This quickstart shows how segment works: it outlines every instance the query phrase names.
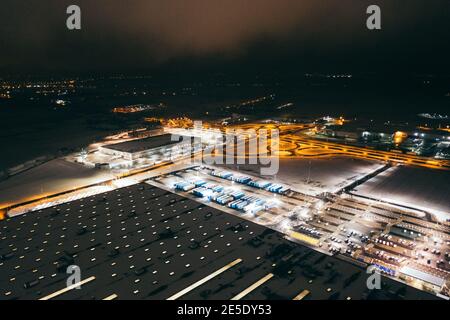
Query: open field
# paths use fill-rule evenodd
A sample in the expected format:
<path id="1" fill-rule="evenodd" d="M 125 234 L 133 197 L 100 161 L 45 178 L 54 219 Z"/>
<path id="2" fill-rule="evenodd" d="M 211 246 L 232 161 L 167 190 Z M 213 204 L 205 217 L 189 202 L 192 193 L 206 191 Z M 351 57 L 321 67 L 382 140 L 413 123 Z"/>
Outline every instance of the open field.
<path id="1" fill-rule="evenodd" d="M 16 203 L 24 202 L 29 200 L 56 193 L 77 188 L 113 178 L 113 175 L 107 171 L 92 169 L 60 159 L 56 159 L 22 173 L 14 176 L 7 180 L 0 182 L 0 208 Z"/>

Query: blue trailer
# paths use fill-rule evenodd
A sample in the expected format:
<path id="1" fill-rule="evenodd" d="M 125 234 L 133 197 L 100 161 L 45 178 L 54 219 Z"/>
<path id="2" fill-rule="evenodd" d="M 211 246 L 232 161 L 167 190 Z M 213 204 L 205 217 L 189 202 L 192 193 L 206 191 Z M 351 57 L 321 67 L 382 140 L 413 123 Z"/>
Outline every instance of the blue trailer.
<path id="1" fill-rule="evenodd" d="M 274 193 L 278 193 L 278 192 L 283 186 L 279 184 L 275 184 L 270 186 L 266 189 L 269 191 Z"/>
<path id="2" fill-rule="evenodd" d="M 239 210 L 243 210 L 244 207 L 248 205 L 248 202 L 246 201 L 242 201 L 234 206 L 237 208 L 235 209 Z"/>
<path id="3" fill-rule="evenodd" d="M 253 187 L 257 187 L 257 181 L 253 180 L 251 180 L 246 184 Z"/>
<path id="4" fill-rule="evenodd" d="M 262 189 L 269 187 L 271 184 L 270 182 L 261 180 L 252 180 L 247 183 L 247 184 L 253 187 L 254 187 Z"/>
<path id="5" fill-rule="evenodd" d="M 229 203 L 228 202 L 228 207 L 235 209 L 235 207 L 239 202 L 240 204 L 241 200 L 235 200 L 233 201 Z"/>
<path id="6" fill-rule="evenodd" d="M 238 176 L 234 178 L 234 182 L 235 181 L 242 184 L 247 184 L 251 179 L 250 177 L 246 176 Z"/>
<path id="7" fill-rule="evenodd" d="M 244 192 L 240 191 L 236 191 L 232 193 L 231 192 L 231 196 L 235 199 L 239 199 L 243 197 L 245 195 Z"/>
<path id="8" fill-rule="evenodd" d="M 197 188 L 198 187 L 202 186 L 206 184 L 206 181 L 202 180 L 197 180 L 199 181 L 195 181 L 194 184 Z"/>
<path id="9" fill-rule="evenodd" d="M 233 177 L 233 174 L 230 172 L 225 172 L 221 174 L 221 177 L 224 179 L 230 179 L 230 181 Z"/>
<path id="10" fill-rule="evenodd" d="M 263 205 L 266 201 L 262 199 L 257 199 L 255 202 L 255 204 L 259 206 Z"/>
<path id="11" fill-rule="evenodd" d="M 182 190 L 182 188 L 186 185 L 188 184 L 185 182 L 177 182 L 179 183 L 175 183 L 175 185 L 174 185 L 176 189 Z"/>
<path id="12" fill-rule="evenodd" d="M 216 199 L 216 202 L 220 204 L 225 205 L 229 202 L 233 200 L 234 199 L 230 196 L 226 195 L 222 196 L 220 196 L 220 197 Z"/>
<path id="13" fill-rule="evenodd" d="M 209 193 L 211 192 L 207 189 L 203 187 L 201 187 L 194 189 L 193 192 L 194 195 L 199 197 L 203 197 L 207 196 L 208 192 Z"/>
<path id="14" fill-rule="evenodd" d="M 175 187 L 177 190 L 188 191 L 196 187 L 195 186 L 195 185 L 189 183 L 184 181 L 183 181 L 175 184 Z"/>
<path id="15" fill-rule="evenodd" d="M 269 187 L 272 183 L 267 181 L 260 181 L 259 183 L 258 181 L 259 188 L 264 189 Z"/>

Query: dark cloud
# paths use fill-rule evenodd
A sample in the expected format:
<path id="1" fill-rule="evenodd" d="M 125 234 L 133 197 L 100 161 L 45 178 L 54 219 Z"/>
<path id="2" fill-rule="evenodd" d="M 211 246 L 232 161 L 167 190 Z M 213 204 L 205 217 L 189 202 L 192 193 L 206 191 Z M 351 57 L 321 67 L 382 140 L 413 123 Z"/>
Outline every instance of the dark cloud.
<path id="1" fill-rule="evenodd" d="M 400 62 L 411 59 L 410 63 L 417 64 L 429 59 L 434 66 L 440 62 L 447 63 L 450 16 L 450 2 L 446 0 L 388 0 L 369 1 L 363 0 L 131 0 L 124 1 L 95 0 L 2 0 L 0 39 L 0 68 L 10 70 L 44 69 L 61 70 L 79 69 L 84 70 L 149 67 L 181 58 L 198 60 L 215 58 L 234 61 L 271 60 L 298 57 L 319 65 L 319 58 L 329 62 L 346 61 L 350 67 L 352 59 L 362 64 L 375 60 L 396 58 Z M 370 32 L 365 27 L 365 8 L 374 2 L 382 7 L 383 31 Z M 65 28 L 66 8 L 69 4 L 78 4 L 82 10 L 82 31 L 69 31 Z"/>

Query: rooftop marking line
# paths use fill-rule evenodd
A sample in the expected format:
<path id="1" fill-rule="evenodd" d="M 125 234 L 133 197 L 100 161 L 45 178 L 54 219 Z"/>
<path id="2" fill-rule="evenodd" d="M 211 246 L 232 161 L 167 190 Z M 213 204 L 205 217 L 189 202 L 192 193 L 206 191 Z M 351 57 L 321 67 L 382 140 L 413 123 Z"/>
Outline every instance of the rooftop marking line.
<path id="1" fill-rule="evenodd" d="M 304 299 L 308 294 L 309 296 L 310 291 L 305 289 L 306 290 L 304 290 L 292 299 L 293 300 L 300 300 Z"/>
<path id="2" fill-rule="evenodd" d="M 274 276 L 272 273 L 270 273 L 265 276 L 247 288 L 237 295 L 232 298 L 231 300 L 239 300 L 250 293 L 251 292 L 269 280 Z"/>
<path id="3" fill-rule="evenodd" d="M 175 300 L 186 294 L 191 291 L 205 283 L 215 277 L 231 268 L 242 261 L 243 260 L 239 258 L 235 260 L 226 265 L 200 280 L 196 282 L 184 289 L 166 299 L 167 300 Z"/>
<path id="4" fill-rule="evenodd" d="M 67 287 L 57 291 L 39 299 L 40 300 L 48 300 L 63 294 L 79 286 L 83 285 L 96 279 L 95 275 L 90 277 L 85 279 L 81 281 L 71 285 Z"/>

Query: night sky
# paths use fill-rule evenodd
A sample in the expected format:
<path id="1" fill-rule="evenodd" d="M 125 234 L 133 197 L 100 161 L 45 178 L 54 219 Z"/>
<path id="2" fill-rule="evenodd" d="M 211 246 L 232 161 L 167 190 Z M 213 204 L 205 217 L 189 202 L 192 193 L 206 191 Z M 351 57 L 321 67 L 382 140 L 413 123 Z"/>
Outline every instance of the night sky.
<path id="1" fill-rule="evenodd" d="M 251 70 L 337 71 L 341 72 L 372 71 L 450 72 L 450 0 L 217 0 L 129 0 L 125 1 L 101 0 L 2 0 L 0 14 L 0 73 L 21 73 L 44 72 L 54 73 L 73 72 L 87 73 L 100 71 L 117 72 L 143 72 L 157 68 L 173 68 L 180 70 L 193 68 Z M 82 12 L 82 31 L 70 31 L 66 29 L 66 7 L 71 4 L 80 5 Z M 382 31 L 366 30 L 366 9 L 369 4 L 378 4 L 382 11 Z"/>

